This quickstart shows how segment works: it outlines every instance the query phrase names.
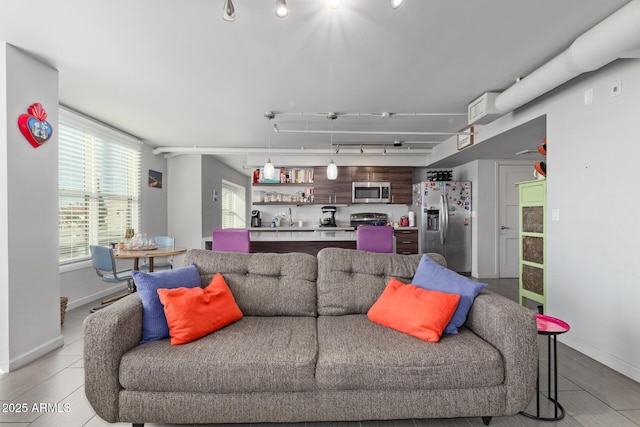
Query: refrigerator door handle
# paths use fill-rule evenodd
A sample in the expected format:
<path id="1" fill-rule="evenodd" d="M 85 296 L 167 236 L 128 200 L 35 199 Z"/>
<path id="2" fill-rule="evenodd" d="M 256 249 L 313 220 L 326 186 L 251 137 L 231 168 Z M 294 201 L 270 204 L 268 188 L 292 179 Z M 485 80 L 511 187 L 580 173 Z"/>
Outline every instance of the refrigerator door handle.
<path id="1" fill-rule="evenodd" d="M 448 210 L 446 196 L 442 194 L 441 198 L 440 221 L 441 226 L 440 227 L 440 239 L 442 245 L 446 244 L 446 239 L 448 228 Z"/>
<path id="2" fill-rule="evenodd" d="M 449 223 L 449 207 L 447 195 L 443 196 L 445 211 L 444 216 L 445 214 L 445 244 L 447 243 L 446 241 L 448 237 Z"/>

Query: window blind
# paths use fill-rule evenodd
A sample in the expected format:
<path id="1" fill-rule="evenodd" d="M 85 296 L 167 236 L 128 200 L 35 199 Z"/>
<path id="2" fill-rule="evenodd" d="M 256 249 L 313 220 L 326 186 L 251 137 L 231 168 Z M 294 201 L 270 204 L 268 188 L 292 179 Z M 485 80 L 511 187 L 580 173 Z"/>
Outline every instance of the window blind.
<path id="1" fill-rule="evenodd" d="M 140 180 L 141 143 L 131 137 L 61 108 L 58 129 L 59 151 L 59 259 L 62 264 L 90 258 L 89 245 L 107 245 L 113 242 L 118 242 L 123 238 L 126 228 L 139 229 L 140 207 Z"/>

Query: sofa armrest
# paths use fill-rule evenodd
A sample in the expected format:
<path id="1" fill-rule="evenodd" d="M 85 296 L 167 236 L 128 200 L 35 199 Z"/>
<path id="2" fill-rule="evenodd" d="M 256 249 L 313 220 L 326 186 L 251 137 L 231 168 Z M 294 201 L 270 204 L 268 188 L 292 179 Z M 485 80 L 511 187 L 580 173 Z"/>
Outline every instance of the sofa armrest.
<path id="1" fill-rule="evenodd" d="M 538 358 L 537 324 L 534 312 L 502 296 L 490 291 L 483 290 L 476 298 L 469 313 L 465 326 L 498 349 L 502 355 L 505 368 L 506 404 L 506 415 L 513 415 L 525 409 L 528 403 L 534 394 L 537 376 Z"/>
<path id="2" fill-rule="evenodd" d="M 86 318 L 83 325 L 84 349 L 85 394 L 97 414 L 107 422 L 118 422 L 119 412 L 119 393 L 122 387 L 119 382 L 119 368 L 121 357 L 129 350 L 139 345 L 142 335 L 142 302 L 137 294 L 132 294 L 111 305 L 92 314 Z"/>

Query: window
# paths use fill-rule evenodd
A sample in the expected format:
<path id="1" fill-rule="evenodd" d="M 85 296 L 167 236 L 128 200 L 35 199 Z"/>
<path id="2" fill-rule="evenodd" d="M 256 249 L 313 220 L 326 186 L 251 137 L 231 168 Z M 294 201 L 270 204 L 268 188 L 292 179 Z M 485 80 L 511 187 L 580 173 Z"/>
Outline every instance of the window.
<path id="1" fill-rule="evenodd" d="M 223 179 L 222 184 L 222 228 L 244 228 L 246 224 L 245 217 L 245 188 L 227 181 Z"/>
<path id="2" fill-rule="evenodd" d="M 64 109 L 60 109 L 58 130 L 59 140 L 59 262 L 63 264 L 90 258 L 89 245 L 106 245 L 123 239 L 126 228 L 139 229 L 140 207 L 140 173 L 141 143 L 133 138 L 105 126 Z"/>

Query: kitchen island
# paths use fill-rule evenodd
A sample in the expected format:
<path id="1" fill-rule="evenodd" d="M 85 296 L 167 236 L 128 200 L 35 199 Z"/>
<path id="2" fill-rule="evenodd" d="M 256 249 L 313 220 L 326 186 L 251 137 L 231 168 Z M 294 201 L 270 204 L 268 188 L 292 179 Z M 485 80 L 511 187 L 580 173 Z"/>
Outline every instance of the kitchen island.
<path id="1" fill-rule="evenodd" d="M 265 253 L 283 253 L 298 252 L 316 255 L 319 250 L 328 247 L 335 247 L 351 249 L 356 249 L 357 234 L 354 227 L 338 225 L 338 227 L 298 226 L 285 226 L 274 228 L 270 227 L 250 228 L 250 251 Z M 400 254 L 418 254 L 418 227 L 394 227 L 394 250 Z M 203 238 L 202 248 L 211 249 L 212 243 L 212 237 Z"/>
<path id="2" fill-rule="evenodd" d="M 351 249 L 356 249 L 356 233 L 354 227 L 295 227 L 262 228 L 250 228 L 250 251 L 265 253 L 283 253 L 298 252 L 316 255 L 318 251 L 326 247 L 335 247 Z M 204 238 L 204 248 L 211 249 L 212 237 Z"/>

